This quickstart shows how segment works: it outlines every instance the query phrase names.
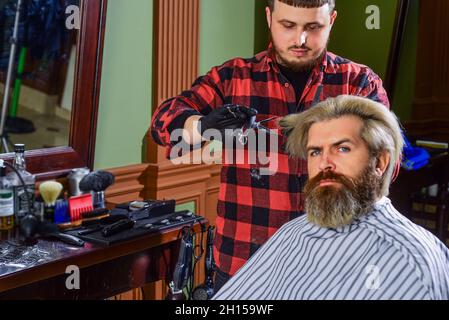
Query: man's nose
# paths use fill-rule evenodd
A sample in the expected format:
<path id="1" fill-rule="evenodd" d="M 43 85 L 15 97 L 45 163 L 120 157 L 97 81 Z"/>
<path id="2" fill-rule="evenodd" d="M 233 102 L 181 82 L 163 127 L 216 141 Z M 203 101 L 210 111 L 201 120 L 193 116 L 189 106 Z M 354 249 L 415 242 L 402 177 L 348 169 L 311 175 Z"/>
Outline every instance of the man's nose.
<path id="1" fill-rule="evenodd" d="M 322 158 L 321 156 L 319 167 L 320 171 L 334 171 L 336 168 L 335 163 L 334 163 L 328 153 L 323 153 Z"/>
<path id="2" fill-rule="evenodd" d="M 307 32 L 304 31 L 300 33 L 299 40 L 299 46 L 301 47 L 305 45 L 307 41 Z"/>

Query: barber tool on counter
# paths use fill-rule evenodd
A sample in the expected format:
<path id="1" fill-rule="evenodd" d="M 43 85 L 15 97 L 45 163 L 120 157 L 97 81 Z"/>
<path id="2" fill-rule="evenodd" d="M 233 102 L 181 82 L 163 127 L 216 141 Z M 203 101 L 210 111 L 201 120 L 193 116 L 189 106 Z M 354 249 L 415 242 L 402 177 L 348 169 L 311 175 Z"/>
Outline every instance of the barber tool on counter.
<path id="1" fill-rule="evenodd" d="M 201 238 L 197 241 L 193 228 L 193 224 L 191 224 L 182 228 L 181 244 L 179 250 L 178 259 L 174 269 L 172 280 L 169 285 L 169 290 L 165 300 L 183 300 L 187 299 L 200 300 L 206 300 L 211 298 L 213 294 L 213 282 L 212 278 L 213 274 L 209 272 L 204 286 L 199 286 L 192 291 L 196 264 L 202 257 L 204 253 L 203 238 L 204 234 L 206 231 L 206 225 L 202 223 L 202 220 L 197 220 L 201 227 Z M 208 234 L 207 236 L 208 252 L 209 256 L 206 256 L 206 266 L 213 267 L 213 258 L 209 255 L 213 253 L 213 235 L 214 227 L 207 229 Z"/>
<path id="2" fill-rule="evenodd" d="M 90 194 L 85 194 L 78 196 L 70 197 L 68 201 L 69 206 L 70 218 L 71 222 L 74 222 L 79 221 L 83 219 L 83 214 L 87 212 L 91 212 L 93 209 L 93 199 L 91 194 L 89 193 Z"/>
<path id="3" fill-rule="evenodd" d="M 151 201 L 133 201 L 129 203 L 121 204 L 116 207 L 115 212 L 119 213 L 121 212 L 116 210 L 127 210 L 126 218 L 118 221 L 102 229 L 102 235 L 105 237 L 109 237 L 126 230 L 132 229 L 135 225 L 141 228 L 150 228 L 154 226 L 166 224 L 170 222 L 168 217 L 172 217 L 175 213 L 175 207 L 176 203 L 175 200 L 161 201 L 155 200 Z M 149 220 L 148 222 L 140 225 L 136 225 L 137 221 Z M 150 222 L 152 218 L 157 220 L 152 223 Z M 180 212 L 180 215 L 184 214 L 186 212 Z"/>
<path id="4" fill-rule="evenodd" d="M 80 182 L 86 175 L 90 173 L 90 169 L 88 168 L 75 168 L 77 169 L 72 169 L 70 173 L 67 178 L 68 178 L 69 194 L 71 196 L 78 196 L 82 194 L 82 192 L 79 187 Z"/>
<path id="5" fill-rule="evenodd" d="M 55 205 L 54 218 L 54 223 L 59 224 L 64 224 L 72 222 L 70 216 L 69 211 L 68 202 L 65 198 L 67 197 L 64 197 L 64 199 L 60 199 L 56 201 Z"/>
<path id="6" fill-rule="evenodd" d="M 213 282 L 215 270 L 215 266 L 213 254 L 213 243 L 215 226 L 209 226 L 207 234 L 207 239 L 206 241 L 207 245 L 206 249 L 205 266 L 205 270 L 206 278 L 205 283 L 195 288 L 192 294 L 192 300 L 210 300 L 214 294 L 214 282 Z"/>
<path id="7" fill-rule="evenodd" d="M 98 219 L 84 220 L 77 226 L 65 230 L 71 234 L 77 236 L 86 241 L 102 245 L 110 245 L 137 237 L 161 232 L 171 228 L 183 226 L 190 226 L 197 222 L 201 224 L 204 218 L 196 215 L 189 210 L 175 211 L 175 200 L 146 200 L 142 201 L 136 201 L 120 204 L 110 210 L 108 215 Z"/>
<path id="8" fill-rule="evenodd" d="M 45 203 L 44 212 L 44 220 L 51 222 L 55 222 L 55 204 L 63 189 L 63 187 L 61 183 L 54 181 L 47 181 L 40 184 L 39 189 L 41 195 Z"/>
<path id="9" fill-rule="evenodd" d="M 184 290 L 187 285 L 192 272 L 192 259 L 194 254 L 193 237 L 193 233 L 189 227 L 184 227 L 182 230 L 182 234 L 181 243 L 179 251 L 178 260 L 175 267 L 173 278 L 169 285 L 170 288 L 165 300 L 186 300 L 186 296 Z"/>
<path id="10" fill-rule="evenodd" d="M 39 224 L 38 233 L 39 233 L 41 237 L 48 238 L 53 238 L 68 244 L 80 247 L 83 247 L 85 243 L 83 240 L 73 235 L 68 234 L 60 232 L 60 231 L 57 225 L 52 223 L 47 222 L 43 222 Z"/>
<path id="11" fill-rule="evenodd" d="M 105 171 L 96 171 L 88 174 L 80 181 L 79 186 L 80 190 L 85 193 L 92 192 L 93 200 L 93 205 L 94 209 L 99 208 L 105 208 L 105 190 L 109 187 L 115 182 L 115 178 L 113 174 L 109 172 Z"/>

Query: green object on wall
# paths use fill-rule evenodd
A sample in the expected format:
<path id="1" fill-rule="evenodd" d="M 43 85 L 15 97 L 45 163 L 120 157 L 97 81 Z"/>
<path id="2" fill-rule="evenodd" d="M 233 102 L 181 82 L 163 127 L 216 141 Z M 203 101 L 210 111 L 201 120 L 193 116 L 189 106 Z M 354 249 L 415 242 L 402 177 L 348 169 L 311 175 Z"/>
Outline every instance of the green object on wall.
<path id="1" fill-rule="evenodd" d="M 20 51 L 20 52 L 16 77 L 14 84 L 13 94 L 12 98 L 11 105 L 9 112 L 9 116 L 13 118 L 15 118 L 17 115 L 18 108 L 21 88 L 22 83 L 22 79 L 25 63 L 27 53 L 27 49 L 26 47 L 22 47 Z"/>

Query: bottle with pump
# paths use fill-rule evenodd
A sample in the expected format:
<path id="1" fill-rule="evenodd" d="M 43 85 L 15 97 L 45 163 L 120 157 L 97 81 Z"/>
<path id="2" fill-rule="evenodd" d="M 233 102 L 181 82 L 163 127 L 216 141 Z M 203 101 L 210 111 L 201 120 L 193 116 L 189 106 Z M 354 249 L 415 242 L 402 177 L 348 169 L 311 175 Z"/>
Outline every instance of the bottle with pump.
<path id="1" fill-rule="evenodd" d="M 13 229 L 14 225 L 14 212 L 13 191 L 13 187 L 11 182 L 6 175 L 6 167 L 2 164 L 0 167 L 0 230 L 2 231 L 9 230 Z"/>
<path id="2" fill-rule="evenodd" d="M 12 170 L 7 176 L 11 182 L 13 186 L 14 212 L 15 218 L 15 222 L 18 226 L 21 219 L 31 212 L 31 208 L 28 207 L 28 205 L 34 206 L 35 190 L 35 176 L 27 171 L 26 170 L 26 164 L 24 155 L 25 151 L 25 144 L 15 144 L 14 148 L 15 152 L 15 156 L 13 165 L 17 170 L 21 176 L 25 183 L 26 187 L 25 190 L 22 185 L 20 180 L 16 173 Z M 28 203 L 27 196 L 30 200 Z"/>

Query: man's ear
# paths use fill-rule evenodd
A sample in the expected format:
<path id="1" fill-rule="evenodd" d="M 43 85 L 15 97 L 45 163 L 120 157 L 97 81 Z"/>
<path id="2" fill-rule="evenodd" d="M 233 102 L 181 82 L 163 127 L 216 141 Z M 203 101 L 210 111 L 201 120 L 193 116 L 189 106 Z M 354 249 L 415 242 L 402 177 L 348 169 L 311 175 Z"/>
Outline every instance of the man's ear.
<path id="1" fill-rule="evenodd" d="M 271 30 L 271 20 L 272 22 L 271 18 L 272 20 L 271 15 L 271 11 L 269 7 L 267 6 L 265 9 L 267 22 L 269 30 L 270 28 Z"/>
<path id="2" fill-rule="evenodd" d="M 332 27 L 338 15 L 337 11 L 335 9 L 331 14 L 330 24 L 331 26 Z"/>
<path id="3" fill-rule="evenodd" d="M 387 169 L 390 162 L 390 153 L 386 151 L 384 151 L 377 157 L 376 161 L 376 165 L 375 172 L 381 178 Z"/>

